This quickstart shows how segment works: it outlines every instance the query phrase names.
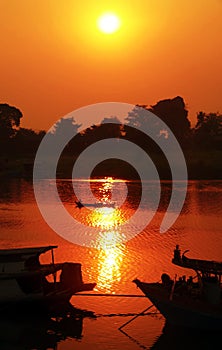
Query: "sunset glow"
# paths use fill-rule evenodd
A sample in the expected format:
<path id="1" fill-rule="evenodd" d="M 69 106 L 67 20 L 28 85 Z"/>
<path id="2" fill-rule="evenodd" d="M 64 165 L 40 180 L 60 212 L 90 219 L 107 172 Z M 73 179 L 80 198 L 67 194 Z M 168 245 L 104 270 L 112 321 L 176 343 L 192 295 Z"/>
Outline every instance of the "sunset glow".
<path id="1" fill-rule="evenodd" d="M 2 46 L 1 65 L 2 71 L 0 92 L 2 101 L 20 108 L 23 113 L 21 126 L 37 130 L 50 128 L 58 118 L 77 108 L 98 102 L 115 101 L 153 105 L 160 99 L 169 98 L 179 95 L 183 97 L 188 107 L 190 120 L 195 123 L 197 111 L 221 111 L 222 107 L 220 86 L 222 67 L 221 55 L 222 51 L 221 38 L 222 22 L 220 17 L 222 8 L 222 1 L 199 0 L 178 3 L 176 0 L 152 2 L 146 0 L 123 2 L 85 1 L 81 2 L 67 1 L 66 7 L 61 0 L 55 2 L 47 1 L 33 2 L 28 0 L 1 1 L 0 10 L 0 23 Z M 111 12 L 117 19 L 107 24 L 100 16 Z M 99 17 L 102 22 L 102 29 L 97 28 Z"/>
<path id="2" fill-rule="evenodd" d="M 118 17 L 114 14 L 110 13 L 106 13 L 108 14 L 103 14 L 98 20 L 98 26 L 101 32 L 108 34 L 111 34 L 117 31 L 120 27 L 120 21 Z"/>
<path id="3" fill-rule="evenodd" d="M 0 295 L 2 308 L 0 336 L 5 349 L 113 350 L 160 349 L 198 349 L 203 344 L 209 349 L 217 348 L 222 327 L 222 100 L 222 0 L 129 0 L 79 0 L 0 0 L 1 69 L 0 100 L 0 276 Z"/>

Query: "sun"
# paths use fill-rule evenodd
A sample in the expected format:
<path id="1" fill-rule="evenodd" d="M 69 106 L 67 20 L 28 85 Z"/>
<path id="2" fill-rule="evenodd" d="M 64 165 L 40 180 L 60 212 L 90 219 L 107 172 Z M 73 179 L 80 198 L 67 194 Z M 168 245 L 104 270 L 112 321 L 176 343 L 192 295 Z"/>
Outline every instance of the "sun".
<path id="1" fill-rule="evenodd" d="M 120 20 L 117 15 L 116 15 L 112 13 L 107 13 L 100 16 L 97 23 L 98 23 L 98 27 L 100 31 L 106 34 L 111 34 L 117 31 L 120 27 Z"/>

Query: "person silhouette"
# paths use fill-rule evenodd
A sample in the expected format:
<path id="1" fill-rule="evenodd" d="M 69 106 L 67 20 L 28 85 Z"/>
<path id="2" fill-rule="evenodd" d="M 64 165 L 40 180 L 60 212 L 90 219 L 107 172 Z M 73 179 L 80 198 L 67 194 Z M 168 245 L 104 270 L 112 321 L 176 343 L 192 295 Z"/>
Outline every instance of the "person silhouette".
<path id="1" fill-rule="evenodd" d="M 179 245 L 176 245 L 176 249 L 174 251 L 174 260 L 178 260 L 177 261 L 181 260 L 181 250 L 179 249 Z"/>

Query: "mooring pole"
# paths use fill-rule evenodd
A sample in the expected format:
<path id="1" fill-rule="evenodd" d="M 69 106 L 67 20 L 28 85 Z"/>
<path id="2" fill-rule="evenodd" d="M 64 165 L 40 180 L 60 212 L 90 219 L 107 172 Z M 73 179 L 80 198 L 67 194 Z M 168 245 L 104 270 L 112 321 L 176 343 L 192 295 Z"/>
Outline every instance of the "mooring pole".
<path id="1" fill-rule="evenodd" d="M 153 307 L 154 306 L 153 304 L 138 314 L 128 321 L 118 328 L 118 330 L 120 330 L 128 324 L 130 323 L 138 317 L 140 316 Z"/>

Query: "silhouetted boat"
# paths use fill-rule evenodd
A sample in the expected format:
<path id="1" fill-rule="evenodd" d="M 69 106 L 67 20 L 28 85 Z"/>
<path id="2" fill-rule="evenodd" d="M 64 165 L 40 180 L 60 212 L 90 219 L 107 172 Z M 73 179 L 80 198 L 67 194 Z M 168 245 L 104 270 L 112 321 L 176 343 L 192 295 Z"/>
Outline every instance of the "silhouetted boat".
<path id="1" fill-rule="evenodd" d="M 82 279 L 81 264 L 77 263 L 70 263 L 66 262 L 62 263 L 54 263 L 54 258 L 53 249 L 58 247 L 56 246 L 47 246 L 45 247 L 23 248 L 0 250 L 0 308 L 3 309 L 13 305 L 21 304 L 19 303 L 40 305 L 46 307 L 50 307 L 57 306 L 61 304 L 69 302 L 72 295 L 78 292 L 93 290 L 96 284 L 94 283 L 84 283 Z M 39 260 L 40 255 L 48 251 L 51 251 L 52 257 L 52 262 L 49 264 L 41 264 Z M 60 273 L 59 280 L 58 282 L 56 273 Z"/>
<path id="2" fill-rule="evenodd" d="M 221 285 L 222 263 L 213 261 L 194 259 L 190 259 L 185 256 L 186 250 L 181 257 L 179 246 L 177 246 L 174 253 L 173 263 L 179 266 L 192 269 L 197 273 L 197 283 L 191 276 L 187 279 L 183 276 L 177 279 L 176 275 L 174 281 L 166 274 L 161 274 L 162 283 L 145 283 L 137 279 L 133 281 L 150 300 L 153 304 L 160 312 L 164 316 L 168 323 L 179 326 L 188 327 L 199 329 L 218 330 L 222 330 L 222 314 Z"/>
<path id="3" fill-rule="evenodd" d="M 82 203 L 81 201 L 77 201 L 75 202 L 76 204 L 76 208 L 77 206 L 80 210 L 82 207 L 86 207 L 101 208 L 107 207 L 110 208 L 115 208 L 115 203 L 109 202 L 111 203 L 105 202 L 89 203 Z"/>

